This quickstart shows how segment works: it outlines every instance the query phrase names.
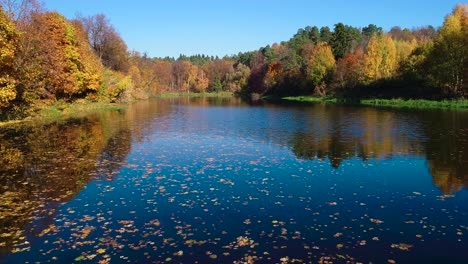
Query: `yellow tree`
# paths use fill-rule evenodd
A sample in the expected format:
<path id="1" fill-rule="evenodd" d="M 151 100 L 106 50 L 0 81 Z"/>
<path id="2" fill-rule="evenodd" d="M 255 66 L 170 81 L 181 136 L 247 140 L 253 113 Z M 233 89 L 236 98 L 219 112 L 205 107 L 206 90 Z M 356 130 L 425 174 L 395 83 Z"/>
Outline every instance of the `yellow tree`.
<path id="1" fill-rule="evenodd" d="M 100 86 L 102 65 L 90 47 L 80 24 L 67 21 L 63 16 L 55 12 L 35 13 L 31 16 L 32 21 L 24 27 L 24 35 L 22 33 L 20 53 L 16 60 L 19 71 L 22 90 L 22 100 L 30 104 L 42 99 L 58 99 L 63 98 L 70 99 L 78 97 L 84 97 L 90 93 L 95 93 Z"/>
<path id="2" fill-rule="evenodd" d="M 202 69 L 195 66 L 197 70 L 197 73 L 193 87 L 197 92 L 201 92 L 202 93 L 206 91 L 206 90 L 209 86 L 209 80 L 206 75 L 206 74 Z"/>
<path id="3" fill-rule="evenodd" d="M 366 52 L 364 58 L 364 66 L 363 73 L 364 81 L 374 81 L 382 77 L 381 76 L 379 70 L 380 66 L 382 62 L 382 57 L 378 35 L 374 33 L 371 37 L 368 43 Z"/>
<path id="4" fill-rule="evenodd" d="M 462 25 L 463 23 L 463 29 L 462 27 L 464 37 L 463 40 L 463 46 L 465 47 L 464 52 L 465 50 L 464 66 L 463 85 L 463 90 L 466 95 L 468 88 L 468 57 L 467 59 L 468 55 L 466 49 L 467 46 L 468 48 L 468 16 L 464 15 L 463 18 Z M 465 8 L 466 10 L 466 6 L 465 4 Z"/>
<path id="5" fill-rule="evenodd" d="M 411 54 L 418 46 L 417 40 L 414 38 L 409 41 L 405 40 L 400 40 L 394 41 L 396 49 L 397 56 L 397 60 L 399 65 L 405 62 L 407 59 Z"/>
<path id="6" fill-rule="evenodd" d="M 187 90 L 186 90 L 188 94 L 190 91 L 190 89 L 194 87 L 196 83 L 198 75 L 198 67 L 194 65 L 189 62 L 187 62 L 188 64 L 188 68 L 186 84 L 185 86 Z"/>
<path id="7" fill-rule="evenodd" d="M 141 70 L 137 65 L 131 65 L 128 72 L 128 76 L 132 81 L 133 86 L 132 86 L 130 90 L 132 90 L 127 93 L 128 98 L 126 98 L 127 101 L 131 101 L 135 99 L 144 99 L 148 98 L 148 95 L 146 89 L 147 88 L 145 83 L 144 83 L 142 75 Z"/>
<path id="8" fill-rule="evenodd" d="M 157 85 L 156 86 L 155 93 L 158 92 L 167 92 L 171 91 L 172 93 L 175 83 L 173 76 L 173 68 L 171 62 L 168 61 L 158 60 L 153 64 L 153 69 L 155 73 L 155 81 Z"/>
<path id="9" fill-rule="evenodd" d="M 51 24 L 49 30 L 55 34 L 51 34 L 54 36 L 57 47 L 56 51 L 59 56 L 63 52 L 64 61 L 62 72 L 62 78 L 64 79 L 59 82 L 67 84 L 62 87 L 64 93 L 69 96 L 73 96 L 85 93 L 89 90 L 95 91 L 98 89 L 100 82 L 98 74 L 99 70 L 96 66 L 98 65 L 97 61 L 93 60 L 93 56 L 87 43 L 83 37 L 78 38 L 79 33 L 84 34 L 71 23 L 66 20 L 63 16 L 57 13 L 46 13 Z M 57 29 L 55 26 L 63 27 Z"/>
<path id="10" fill-rule="evenodd" d="M 318 95 L 322 96 L 326 95 L 325 87 L 326 88 L 325 82 L 332 76 L 334 71 L 336 62 L 330 46 L 326 42 L 321 42 L 316 45 L 312 51 L 309 59 L 307 69 L 308 75 L 308 79 L 314 86 L 314 92 Z"/>
<path id="11" fill-rule="evenodd" d="M 79 54 L 79 60 L 75 62 L 77 68 L 79 72 L 77 78 L 79 82 L 78 85 L 79 92 L 86 92 L 93 93 L 99 89 L 101 82 L 101 73 L 103 69 L 102 63 L 93 51 L 88 42 L 87 37 L 82 25 L 79 21 L 74 21 L 70 24 L 67 20 L 67 23 L 71 29 L 73 34 L 72 38 L 74 37 L 75 41 L 75 45 Z"/>
<path id="12" fill-rule="evenodd" d="M 374 33 L 370 38 L 364 58 L 363 81 L 367 83 L 378 80 L 384 78 L 388 78 L 393 77 L 396 71 L 398 64 L 398 59 L 396 47 L 394 42 L 391 37 L 383 33 L 378 34 Z"/>
<path id="13" fill-rule="evenodd" d="M 132 80 L 136 87 L 141 87 L 142 81 L 141 71 L 137 65 L 131 65 L 129 69 L 128 74 L 132 79 Z"/>
<path id="14" fill-rule="evenodd" d="M 188 92 L 189 88 L 190 80 L 189 82 L 191 63 L 187 61 L 177 61 L 172 64 L 172 72 L 176 88 L 180 91 L 178 92 L 184 92 L 182 91 Z"/>
<path id="15" fill-rule="evenodd" d="M 380 67 L 381 74 L 383 78 L 389 78 L 393 77 L 396 70 L 397 69 L 398 61 L 396 49 L 394 42 L 391 37 L 383 33 L 381 35 L 381 44 L 380 46 L 382 54 L 382 63 Z"/>
<path id="16" fill-rule="evenodd" d="M 15 28 L 14 24 L 6 15 L 2 7 L 0 5 L 0 108 L 9 106 L 11 101 L 16 98 L 16 82 L 14 77 L 14 60 L 17 49 L 18 39 L 19 35 Z"/>
<path id="17" fill-rule="evenodd" d="M 467 46 L 468 22 L 468 9 L 466 4 L 459 4 L 454 9 L 452 13 L 445 18 L 443 25 L 440 29 L 434 43 L 434 46 L 429 58 L 430 71 L 434 77 L 436 85 L 447 90 L 450 93 L 454 95 L 463 95 L 463 86 L 467 84 L 464 80 L 464 75 L 467 75 L 468 45 Z"/>

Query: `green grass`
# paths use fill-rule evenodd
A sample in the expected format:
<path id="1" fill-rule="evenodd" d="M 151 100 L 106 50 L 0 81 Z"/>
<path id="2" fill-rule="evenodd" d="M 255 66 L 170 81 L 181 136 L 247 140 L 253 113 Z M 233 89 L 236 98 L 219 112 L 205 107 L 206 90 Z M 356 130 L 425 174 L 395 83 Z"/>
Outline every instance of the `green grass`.
<path id="1" fill-rule="evenodd" d="M 418 99 L 407 99 L 409 100 L 401 99 L 361 99 L 360 101 L 354 102 L 359 105 L 364 105 L 380 107 L 410 108 L 439 108 L 462 109 L 468 109 L 468 100 L 464 99 L 456 100 L 446 100 L 438 101 Z M 294 97 L 284 97 L 281 99 L 288 100 L 292 100 L 304 102 L 317 102 L 338 103 L 342 103 L 339 99 L 330 97 L 326 97 L 300 96 L 296 96 Z"/>
<path id="2" fill-rule="evenodd" d="M 110 111 L 126 109 L 128 107 L 125 105 L 113 104 L 109 103 L 97 102 L 92 102 L 84 100 L 79 100 L 73 103 L 68 103 L 58 102 L 40 110 L 38 116 L 39 118 L 49 120 L 62 119 L 78 117 L 81 117 L 94 112 L 103 111 Z"/>
<path id="3" fill-rule="evenodd" d="M 447 100 L 437 101 L 418 99 L 410 99 L 406 100 L 402 99 L 367 99 L 359 101 L 361 105 L 379 106 L 387 107 L 410 108 L 454 108 L 459 109 L 464 108 L 468 108 L 468 100 Z"/>
<path id="4" fill-rule="evenodd" d="M 158 97 L 161 98 L 165 98 L 184 97 L 230 97 L 234 96 L 234 94 L 230 92 L 220 92 L 218 93 L 164 93 L 159 95 Z"/>
<path id="5" fill-rule="evenodd" d="M 304 102 L 320 102 L 337 103 L 337 98 L 327 97 L 323 97 L 305 96 L 291 96 L 289 97 L 282 97 L 283 100 L 299 101 Z"/>

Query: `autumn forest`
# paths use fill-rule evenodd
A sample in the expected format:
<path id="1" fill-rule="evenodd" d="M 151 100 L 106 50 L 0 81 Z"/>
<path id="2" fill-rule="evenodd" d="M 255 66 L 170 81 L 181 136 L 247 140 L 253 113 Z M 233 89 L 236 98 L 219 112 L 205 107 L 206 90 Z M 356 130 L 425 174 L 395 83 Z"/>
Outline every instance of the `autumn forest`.
<path id="1" fill-rule="evenodd" d="M 340 23 L 335 24 L 334 28 L 310 26 L 300 29 L 288 40 L 263 47 L 256 51 L 244 52 L 221 58 L 205 55 L 153 58 L 135 51 L 128 50 L 127 45 L 106 16 L 101 14 L 89 17 L 77 17 L 71 20 L 56 12 L 48 12 L 34 1 L 23 1 L 20 5 L 15 1 L 2 1 L 0 12 L 0 109 L 2 115 L 9 113 L 27 113 L 58 101 L 73 102 L 78 100 L 106 102 L 125 102 L 152 97 L 164 93 L 232 92 L 242 95 L 250 94 L 282 96 L 293 95 L 311 95 L 321 97 L 354 98 L 421 98 L 435 100 L 450 98 L 461 98 L 467 95 L 468 17 L 467 5 L 459 3 L 445 19 L 441 28 L 427 26 L 409 29 L 396 26 L 387 31 L 374 24 L 359 28 Z"/>

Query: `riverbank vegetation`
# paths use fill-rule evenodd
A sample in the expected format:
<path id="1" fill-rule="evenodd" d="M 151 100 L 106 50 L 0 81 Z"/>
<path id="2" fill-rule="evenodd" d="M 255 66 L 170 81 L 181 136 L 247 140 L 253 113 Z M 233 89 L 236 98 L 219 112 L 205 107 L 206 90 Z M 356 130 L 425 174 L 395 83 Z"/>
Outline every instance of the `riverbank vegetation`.
<path id="1" fill-rule="evenodd" d="M 352 99 L 329 97 L 301 96 L 289 96 L 280 98 L 283 100 L 295 101 L 304 102 L 314 102 L 319 103 L 319 102 L 344 104 L 357 105 L 363 105 L 384 107 L 407 108 L 437 108 L 468 109 L 468 100 L 464 99 L 442 100 L 435 101 L 437 100 L 413 99 L 403 99 L 399 98 L 393 99 Z"/>
<path id="2" fill-rule="evenodd" d="M 163 98 L 182 97 L 230 97 L 234 96 L 234 93 L 230 92 L 217 92 L 201 93 L 197 93 L 191 92 L 189 93 L 163 93 L 158 96 L 158 97 Z"/>
<path id="3" fill-rule="evenodd" d="M 408 29 L 396 26 L 387 31 L 373 24 L 360 28 L 338 23 L 333 28 L 310 26 L 300 29 L 290 40 L 263 47 L 258 50 L 220 58 L 206 55 L 182 56 L 178 58 L 151 58 L 136 51 L 128 50 L 127 45 L 105 15 L 99 14 L 94 16 L 69 19 L 58 13 L 48 11 L 34 0 L 4 0 L 0 9 L 0 120 L 23 117 L 61 102 L 72 103 L 78 100 L 85 100 L 90 102 L 121 103 L 157 96 L 217 93 L 256 94 L 260 96 L 313 96 L 327 99 L 331 97 L 358 99 L 387 99 L 391 98 L 440 100 L 467 97 L 468 17 L 467 4 L 458 4 L 439 29 L 430 26 Z"/>

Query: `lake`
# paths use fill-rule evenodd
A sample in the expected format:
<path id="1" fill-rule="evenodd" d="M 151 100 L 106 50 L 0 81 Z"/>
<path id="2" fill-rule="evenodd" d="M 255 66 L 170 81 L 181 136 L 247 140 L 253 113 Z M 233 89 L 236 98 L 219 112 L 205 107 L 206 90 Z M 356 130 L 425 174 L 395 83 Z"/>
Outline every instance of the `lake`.
<path id="1" fill-rule="evenodd" d="M 139 102 L 124 110 L 102 112 L 58 122 L 0 128 L 0 263 L 7 263 L 253 263 L 468 263 L 468 111 L 388 109 L 320 104 L 275 103 L 249 104 L 237 98 L 169 98 Z"/>

